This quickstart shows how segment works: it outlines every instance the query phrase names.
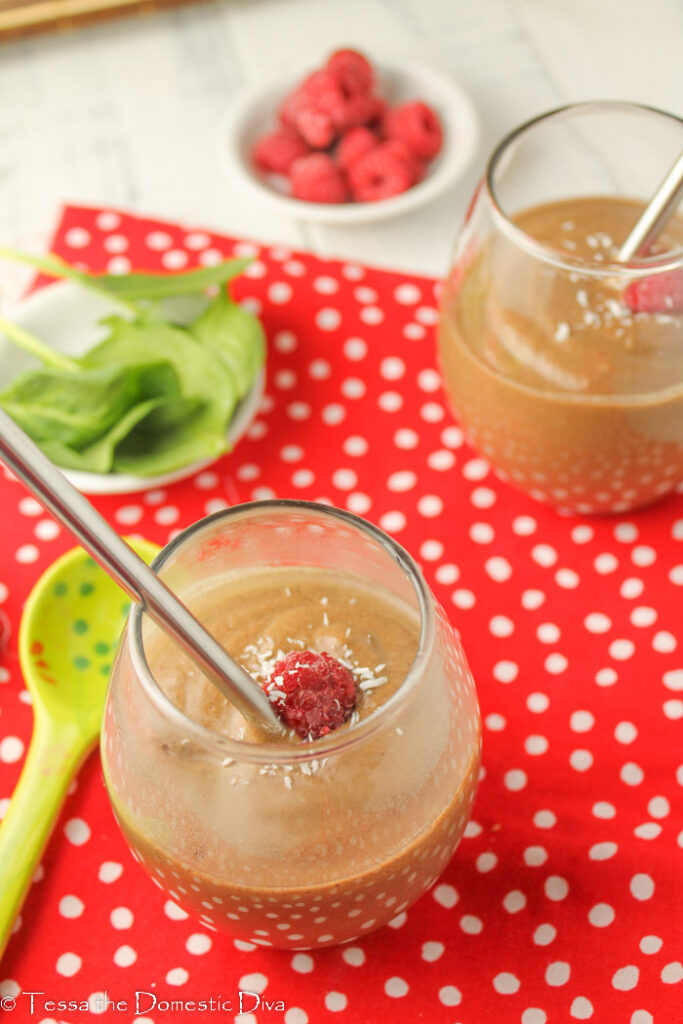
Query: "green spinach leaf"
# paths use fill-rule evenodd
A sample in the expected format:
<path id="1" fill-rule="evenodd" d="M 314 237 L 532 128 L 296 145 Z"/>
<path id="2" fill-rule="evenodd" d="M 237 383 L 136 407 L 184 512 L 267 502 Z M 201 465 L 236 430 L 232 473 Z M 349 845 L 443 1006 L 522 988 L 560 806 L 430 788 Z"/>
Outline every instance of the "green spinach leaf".
<path id="1" fill-rule="evenodd" d="M 247 265 L 248 260 L 230 260 L 216 266 L 175 274 L 88 275 L 53 256 L 35 257 L 0 248 L 0 256 L 23 261 L 52 276 L 64 277 L 109 296 L 132 310 L 133 317 L 110 316 L 103 321 L 109 328 L 109 336 L 79 359 L 64 356 L 16 325 L 0 319 L 0 328 L 13 343 L 37 356 L 46 368 L 21 375 L 0 397 L 0 403 L 56 463 L 66 468 L 102 473 L 116 471 L 150 476 L 170 472 L 196 460 L 214 458 L 228 449 L 227 430 L 238 401 L 247 393 L 265 358 L 265 336 L 259 320 L 230 299 L 224 285 Z M 205 293 L 212 288 L 220 290 L 212 298 Z M 178 326 L 177 317 L 188 326 Z"/>
<path id="2" fill-rule="evenodd" d="M 110 317 L 107 321 L 112 331 L 109 337 L 87 353 L 82 364 L 87 367 L 115 364 L 128 366 L 154 358 L 167 360 L 177 373 L 182 398 L 202 404 L 193 408 L 191 449 L 199 448 L 215 456 L 227 450 L 227 427 L 238 399 L 236 383 L 232 374 L 186 330 L 157 321 L 140 319 L 132 321 L 119 317 Z M 181 446 L 183 428 L 190 425 L 182 418 L 174 423 L 165 440 L 156 436 L 150 443 L 156 462 L 160 463 L 160 448 L 164 448 L 167 457 L 175 461 L 183 456 L 173 452 Z M 140 459 L 139 437 L 142 430 L 153 432 L 153 425 L 146 421 L 139 426 L 135 456 Z M 122 469 L 122 463 L 115 457 L 115 468 Z"/>
<path id="3" fill-rule="evenodd" d="M 160 405 L 173 399 L 158 397 L 141 402 L 130 409 L 102 436 L 85 448 L 77 450 L 55 439 L 47 439 L 38 443 L 46 455 L 63 468 L 96 473 L 108 473 L 114 469 L 114 451 L 118 443 L 124 439 L 134 427 Z"/>
<path id="4" fill-rule="evenodd" d="M 158 300 L 174 296 L 203 292 L 213 286 L 224 286 L 243 271 L 249 263 L 249 259 L 237 258 L 224 261 L 215 265 L 187 271 L 158 274 L 151 273 L 109 274 L 88 273 L 81 271 L 55 256 L 39 257 L 25 254 L 9 248 L 0 247 L 0 258 L 5 258 L 32 266 L 50 276 L 74 280 L 86 287 L 103 293 L 126 304 Z"/>
<path id="5" fill-rule="evenodd" d="M 143 400 L 159 395 L 179 394 L 178 378 L 170 364 L 161 361 L 151 364 L 147 362 L 136 366 L 110 365 L 80 370 L 79 374 L 48 369 L 23 373 L 0 396 L 0 404 L 37 443 L 52 440 L 75 449 L 80 449 L 90 444 L 117 423 L 131 407 Z"/>
<path id="6" fill-rule="evenodd" d="M 117 446 L 114 458 L 114 470 L 145 476 L 154 476 L 171 472 L 195 461 L 214 458 L 225 452 L 227 444 L 225 434 L 213 433 L 206 430 L 203 403 L 197 398 L 178 398 L 159 405 Z"/>
<path id="7" fill-rule="evenodd" d="M 265 359 L 265 334 L 259 319 L 231 299 L 227 292 L 223 291 L 214 299 L 203 313 L 189 325 L 189 330 L 228 370 L 235 378 L 240 399 L 246 394 Z"/>
<path id="8" fill-rule="evenodd" d="M 154 360 L 169 362 L 178 376 L 182 396 L 202 398 L 207 406 L 207 423 L 212 423 L 223 433 L 238 401 L 235 382 L 229 371 L 212 356 L 187 330 L 152 319 L 142 317 L 132 320 L 113 315 L 104 321 L 110 328 L 110 336 L 82 356 L 81 365 L 86 368 L 109 365 L 134 366 Z"/>

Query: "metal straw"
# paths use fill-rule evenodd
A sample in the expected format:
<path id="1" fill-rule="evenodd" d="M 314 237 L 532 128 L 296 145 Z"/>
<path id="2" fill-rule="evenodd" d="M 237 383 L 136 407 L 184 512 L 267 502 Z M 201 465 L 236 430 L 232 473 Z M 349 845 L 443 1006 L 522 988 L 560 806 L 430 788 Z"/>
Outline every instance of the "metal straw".
<path id="1" fill-rule="evenodd" d="M 620 262 L 627 262 L 635 257 L 645 256 L 650 247 L 674 213 L 683 195 L 683 153 L 681 153 L 668 173 L 661 183 L 620 249 L 617 257 Z"/>
<path id="2" fill-rule="evenodd" d="M 4 410 L 0 409 L 0 457 L 28 488 L 79 541 L 95 560 L 176 644 L 189 656 L 202 672 L 247 719 L 272 733 L 283 733 L 284 729 L 262 688 L 240 664 L 236 662 L 206 630 L 182 602 L 108 524 L 87 499 L 71 485 L 64 475 L 41 451 Z"/>

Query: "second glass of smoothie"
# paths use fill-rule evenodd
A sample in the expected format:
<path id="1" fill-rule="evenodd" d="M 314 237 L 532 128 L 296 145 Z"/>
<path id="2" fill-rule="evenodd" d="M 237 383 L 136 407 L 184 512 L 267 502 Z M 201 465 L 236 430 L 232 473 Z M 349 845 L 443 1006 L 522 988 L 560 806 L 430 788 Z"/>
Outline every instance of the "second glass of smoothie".
<path id="1" fill-rule="evenodd" d="M 537 498 L 579 513 L 620 512 L 644 505 L 674 490 L 683 480 L 683 216 L 674 217 L 645 258 L 618 263 L 617 252 L 655 189 L 683 147 L 683 121 L 672 115 L 629 103 L 595 102 L 564 108 L 531 121 L 504 139 L 491 158 L 460 237 L 443 293 L 439 339 L 440 354 L 446 390 L 468 435 L 501 475 Z"/>
<path id="2" fill-rule="evenodd" d="M 159 555 L 153 566 L 227 649 L 263 684 L 286 652 L 325 651 L 352 671 L 359 697 L 347 723 L 315 740 L 274 742 L 251 726 L 135 606 L 113 672 L 104 719 L 102 753 L 105 778 L 115 814 L 136 856 L 169 896 L 208 925 L 255 944 L 293 949 L 318 948 L 365 935 L 402 912 L 434 883 L 455 850 L 473 804 L 479 768 L 480 720 L 473 682 L 458 640 L 409 555 L 381 531 L 350 514 L 306 503 L 281 501 L 238 506 L 207 518 L 186 530 Z"/>

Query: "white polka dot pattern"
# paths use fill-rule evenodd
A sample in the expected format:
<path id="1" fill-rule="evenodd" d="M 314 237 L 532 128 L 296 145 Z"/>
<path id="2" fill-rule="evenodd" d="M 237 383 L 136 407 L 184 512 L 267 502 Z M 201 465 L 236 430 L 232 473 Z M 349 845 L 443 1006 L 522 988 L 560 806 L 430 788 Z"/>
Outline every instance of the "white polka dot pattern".
<path id="1" fill-rule="evenodd" d="M 133 863 L 114 824 L 92 761 L 68 800 L 49 855 L 50 889 L 37 871 L 24 916 L 32 930 L 19 959 L 10 943 L 0 994 L 13 997 L 22 988 L 76 986 L 98 1014 L 104 993 L 153 977 L 170 997 L 244 988 L 262 997 L 285 1000 L 284 1024 L 426 1018 L 438 1024 L 493 1018 L 540 1024 L 562 1019 L 600 1021 L 618 1015 L 631 1024 L 656 1024 L 673 1019 L 683 980 L 671 895 L 680 877 L 683 689 L 679 615 L 683 568 L 683 515 L 680 494 L 643 513 L 588 521 L 562 516 L 510 489 L 469 446 L 446 406 L 434 357 L 435 293 L 431 282 L 317 259 L 108 211 L 67 210 L 53 248 L 64 257 L 117 273 L 131 266 L 171 270 L 213 264 L 234 254 L 255 257 L 246 277 L 234 283 L 235 297 L 262 312 L 270 342 L 268 396 L 239 449 L 185 483 L 143 494 L 98 499 L 98 506 L 122 533 L 134 531 L 160 543 L 198 517 L 240 501 L 272 497 L 322 498 L 378 523 L 411 551 L 463 639 L 478 684 L 485 721 L 484 762 L 475 813 L 451 865 L 413 909 L 396 905 L 390 928 L 336 949 L 270 953 L 263 935 L 233 941 L 216 931 L 220 907 L 204 908 L 201 922 L 187 915 L 182 891 L 169 897 L 153 887 Z M 17 483 L 2 476 L 4 543 L 0 561 L 0 601 L 15 638 L 22 606 L 34 579 L 71 541 Z M 1 658 L 0 816 L 4 815 L 30 738 L 31 717 L 13 657 Z M 259 1013 L 251 1010 L 239 1019 L 254 1024 Z"/>

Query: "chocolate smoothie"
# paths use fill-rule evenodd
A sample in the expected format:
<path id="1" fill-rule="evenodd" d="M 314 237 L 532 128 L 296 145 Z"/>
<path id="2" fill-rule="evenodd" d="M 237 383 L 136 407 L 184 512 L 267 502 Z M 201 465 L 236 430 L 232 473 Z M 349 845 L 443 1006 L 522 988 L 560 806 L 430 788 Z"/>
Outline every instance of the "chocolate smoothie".
<path id="1" fill-rule="evenodd" d="M 470 259 L 461 258 L 444 287 L 439 342 L 444 381 L 456 412 L 471 439 L 503 475 L 536 497 L 582 513 L 621 511 L 647 503 L 668 492 L 683 480 L 683 316 L 664 301 L 660 312 L 633 312 L 624 301 L 624 277 L 607 270 L 643 207 L 638 202 L 611 197 L 583 197 L 533 207 L 513 218 L 516 227 L 551 250 L 541 259 L 503 233 L 492 235 Z M 655 252 L 672 252 L 683 245 L 683 219 L 677 218 L 659 238 Z"/>
<path id="2" fill-rule="evenodd" d="M 294 740 L 303 759 L 277 760 L 275 743 L 269 760 L 234 756 L 211 759 L 183 734 L 150 743 L 141 720 L 139 746 L 149 752 L 149 786 L 132 793 L 123 780 L 108 779 L 114 809 L 137 857 L 175 901 L 200 915 L 207 924 L 257 944 L 298 949 L 336 944 L 370 931 L 399 914 L 435 881 L 454 851 L 470 811 L 478 774 L 479 722 L 461 698 L 445 700 L 444 677 L 453 679 L 457 691 L 464 666 L 433 658 L 426 687 L 370 738 L 353 744 L 354 732 L 395 695 L 405 682 L 417 652 L 420 629 L 416 613 L 396 597 L 348 575 L 321 569 L 278 568 L 246 572 L 224 580 L 190 605 L 219 641 L 260 681 L 267 681 L 282 654 L 294 650 L 326 651 L 350 669 L 357 683 L 357 705 L 350 719 L 332 734 L 346 749 L 315 758 L 315 743 Z M 234 741 L 257 746 L 265 740 L 168 640 L 155 631 L 146 642 L 147 659 L 155 679 L 172 703 L 195 722 Z M 125 736 L 118 751 L 108 751 L 104 762 L 137 756 L 135 736 Z"/>

